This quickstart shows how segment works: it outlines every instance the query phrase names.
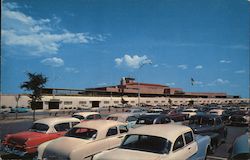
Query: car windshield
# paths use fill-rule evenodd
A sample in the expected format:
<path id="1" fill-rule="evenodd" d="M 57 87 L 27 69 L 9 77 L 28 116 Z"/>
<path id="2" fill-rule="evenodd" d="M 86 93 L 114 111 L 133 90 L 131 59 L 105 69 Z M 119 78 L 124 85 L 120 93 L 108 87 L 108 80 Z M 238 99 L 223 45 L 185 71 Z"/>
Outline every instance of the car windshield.
<path id="1" fill-rule="evenodd" d="M 120 148 L 134 150 L 149 152 L 161 154 L 168 153 L 171 147 L 171 142 L 170 142 L 166 139 L 161 137 L 145 135 L 127 135 L 124 140 L 120 147 Z"/>
<path id="2" fill-rule="evenodd" d="M 197 111 L 191 110 L 185 110 L 182 112 L 195 112 Z"/>
<path id="3" fill-rule="evenodd" d="M 49 126 L 45 124 L 39 123 L 34 123 L 30 129 L 30 131 L 39 132 L 46 132 L 49 128 Z"/>
<path id="4" fill-rule="evenodd" d="M 108 117 L 107 120 L 112 120 L 117 121 L 118 119 L 118 117 Z"/>
<path id="5" fill-rule="evenodd" d="M 89 139 L 94 140 L 96 138 L 97 134 L 97 130 L 88 128 L 80 128 L 76 127 L 74 128 L 73 128 L 66 133 L 65 136 L 70 137 L 79 138 L 87 140 L 91 140 Z"/>
<path id="6" fill-rule="evenodd" d="M 84 116 L 78 115 L 73 115 L 72 117 L 76 118 L 80 120 L 84 120 L 86 118 Z"/>
<path id="7" fill-rule="evenodd" d="M 214 124 L 214 120 L 207 117 L 193 117 L 191 118 L 189 123 L 191 124 L 202 125 L 213 125 Z"/>

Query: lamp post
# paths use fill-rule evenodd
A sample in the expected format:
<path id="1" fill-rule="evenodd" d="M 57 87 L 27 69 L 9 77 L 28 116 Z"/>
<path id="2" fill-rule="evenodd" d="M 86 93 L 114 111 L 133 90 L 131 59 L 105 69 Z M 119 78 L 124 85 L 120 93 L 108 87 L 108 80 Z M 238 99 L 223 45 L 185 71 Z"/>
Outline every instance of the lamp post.
<path id="1" fill-rule="evenodd" d="M 152 64 L 151 60 L 147 59 L 145 61 L 139 64 L 138 71 L 138 81 L 137 85 L 138 89 L 138 107 L 140 107 L 140 94 L 141 96 L 140 89 L 139 75 L 139 69 L 141 69 L 144 65 L 149 64 L 151 65 Z"/>

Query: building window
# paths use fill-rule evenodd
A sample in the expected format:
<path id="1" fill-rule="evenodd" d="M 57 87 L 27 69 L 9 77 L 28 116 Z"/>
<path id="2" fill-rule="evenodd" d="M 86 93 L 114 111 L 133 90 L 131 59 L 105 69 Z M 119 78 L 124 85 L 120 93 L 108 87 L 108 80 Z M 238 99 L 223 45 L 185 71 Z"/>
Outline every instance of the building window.
<path id="1" fill-rule="evenodd" d="M 72 101 L 64 101 L 64 105 L 72 105 Z"/>
<path id="2" fill-rule="evenodd" d="M 162 101 L 160 102 L 165 103 L 167 101 Z"/>
<path id="3" fill-rule="evenodd" d="M 87 102 L 85 101 L 79 101 L 79 104 L 82 105 L 87 104 Z"/>
<path id="4" fill-rule="evenodd" d="M 118 101 L 114 101 L 115 104 L 118 104 L 120 102 Z"/>
<path id="5" fill-rule="evenodd" d="M 131 103 L 135 103 L 135 101 L 131 101 Z"/>
<path id="6" fill-rule="evenodd" d="M 104 104 L 109 104 L 109 101 L 104 101 Z"/>
<path id="7" fill-rule="evenodd" d="M 150 103 L 150 101 L 146 101 L 146 103 Z"/>
<path id="8" fill-rule="evenodd" d="M 158 101 L 154 101 L 154 103 L 158 103 Z"/>

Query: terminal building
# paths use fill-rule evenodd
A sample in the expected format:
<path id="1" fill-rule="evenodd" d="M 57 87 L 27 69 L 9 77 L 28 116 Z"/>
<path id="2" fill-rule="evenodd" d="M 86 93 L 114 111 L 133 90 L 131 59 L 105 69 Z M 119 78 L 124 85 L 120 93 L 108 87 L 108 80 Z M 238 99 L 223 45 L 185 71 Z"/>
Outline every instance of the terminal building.
<path id="1" fill-rule="evenodd" d="M 179 88 L 172 88 L 166 85 L 146 83 L 136 82 L 134 78 L 125 77 L 121 79 L 120 84 L 113 86 L 108 86 L 95 88 L 77 89 L 55 88 L 45 88 L 41 91 L 43 96 L 42 101 L 37 104 L 37 108 L 42 110 L 55 109 L 69 109 L 81 107 L 100 107 L 117 106 L 125 103 L 132 106 L 141 105 L 150 105 L 154 106 L 159 105 L 187 105 L 191 102 L 198 105 L 215 103 L 213 104 L 249 103 L 249 99 L 243 99 L 236 95 L 232 96 L 225 93 L 194 92 L 186 92 Z M 1 105 L 10 106 L 16 106 L 17 101 L 16 100 L 17 95 L 5 95 L 1 94 Z M 30 99 L 27 95 L 21 94 L 18 102 L 19 106 L 29 106 Z"/>

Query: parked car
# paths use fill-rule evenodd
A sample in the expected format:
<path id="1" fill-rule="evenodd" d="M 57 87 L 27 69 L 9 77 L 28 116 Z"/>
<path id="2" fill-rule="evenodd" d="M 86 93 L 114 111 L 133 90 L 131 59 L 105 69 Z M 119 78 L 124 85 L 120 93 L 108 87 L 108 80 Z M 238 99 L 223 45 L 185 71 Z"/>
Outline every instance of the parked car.
<path id="1" fill-rule="evenodd" d="M 63 136 L 66 132 L 68 130 L 78 123 L 80 123 L 80 120 L 75 118 L 69 117 L 59 117 L 55 118 L 47 118 L 35 121 L 32 126 L 28 131 L 21 132 L 13 134 L 7 134 L 2 142 L 2 144 L 4 147 L 4 151 L 20 156 L 24 156 L 24 155 L 36 153 L 38 145 L 47 141 Z"/>
<path id="2" fill-rule="evenodd" d="M 148 113 L 162 113 L 164 110 L 161 108 L 157 108 L 159 107 L 155 108 L 152 108 L 148 110 Z"/>
<path id="3" fill-rule="evenodd" d="M 139 117 L 137 121 L 135 126 L 133 127 L 138 127 L 144 125 L 158 124 L 162 124 L 173 123 L 174 121 L 172 120 L 167 116 L 163 114 L 152 114 L 150 115 L 143 115 Z"/>
<path id="4" fill-rule="evenodd" d="M 72 116 L 72 117 L 77 118 L 80 120 L 90 120 L 101 119 L 101 115 L 97 112 L 77 112 L 79 113 L 74 113 Z"/>
<path id="5" fill-rule="evenodd" d="M 192 116 L 197 115 L 197 112 L 198 110 L 194 108 L 190 108 L 192 109 L 184 109 L 181 113 L 185 115 L 186 115 L 186 116 L 188 119 Z"/>
<path id="6" fill-rule="evenodd" d="M 214 115 L 222 116 L 225 111 L 226 110 L 220 109 L 213 109 L 209 111 L 209 114 Z"/>
<path id="7" fill-rule="evenodd" d="M 250 125 L 250 111 L 237 111 L 239 112 L 235 113 L 229 117 L 230 126 L 231 125 L 239 126 L 242 125 Z"/>
<path id="8" fill-rule="evenodd" d="M 11 112 L 11 107 L 8 107 L 3 105 L 3 106 L 0 107 L 0 114 L 3 113 L 7 113 Z"/>
<path id="9" fill-rule="evenodd" d="M 187 119 L 187 115 L 183 114 L 176 109 L 174 110 L 173 110 L 169 112 L 168 112 L 167 116 L 176 122 L 183 121 L 186 119 Z"/>
<path id="10" fill-rule="evenodd" d="M 127 113 L 115 113 L 117 114 L 112 114 L 107 117 L 106 119 L 109 120 L 119 121 L 120 122 L 127 123 L 127 127 L 130 128 L 131 128 L 135 125 L 138 118 L 135 116 L 133 115 L 135 114 Z"/>
<path id="11" fill-rule="evenodd" d="M 128 109 L 124 112 L 134 114 L 135 116 L 139 116 L 145 114 L 146 112 L 146 110 L 145 109 L 135 108 L 132 108 Z"/>
<path id="12" fill-rule="evenodd" d="M 229 153 L 231 153 L 230 155 L 230 159 L 233 160 L 249 160 L 250 158 L 250 135 L 249 133 L 245 133 L 247 134 L 244 134 L 236 138 L 234 142 L 232 147 L 230 148 Z"/>
<path id="13" fill-rule="evenodd" d="M 195 134 L 207 135 L 211 137 L 211 151 L 214 152 L 215 148 L 221 143 L 224 141 L 227 135 L 227 131 L 225 126 L 220 116 L 212 115 L 197 115 L 191 117 L 189 123 L 189 128 L 190 126 L 193 130 Z"/>
<path id="14" fill-rule="evenodd" d="M 120 147 L 110 150 L 104 151 L 94 156 L 94 160 L 148 160 L 172 160 L 179 159 L 177 160 L 188 159 L 205 159 L 207 151 L 209 147 L 210 141 L 210 137 L 206 136 L 194 135 L 192 129 L 189 127 L 181 125 L 169 124 L 165 125 L 159 124 L 158 125 L 144 126 L 131 130 L 126 136 Z"/>
<path id="15" fill-rule="evenodd" d="M 30 108 L 26 107 L 13 107 L 15 108 L 11 108 L 11 113 L 16 113 L 14 112 L 23 113 L 29 112 L 32 110 Z"/>
<path id="16" fill-rule="evenodd" d="M 89 121 L 79 124 L 75 126 L 69 131 L 64 135 L 66 136 L 41 144 L 38 148 L 38 160 L 46 159 L 61 160 L 65 159 L 76 160 L 84 160 L 90 159 L 96 154 L 102 151 L 113 148 L 118 147 L 121 143 L 125 135 L 128 131 L 126 124 L 117 121 L 101 120 L 96 121 Z"/>

